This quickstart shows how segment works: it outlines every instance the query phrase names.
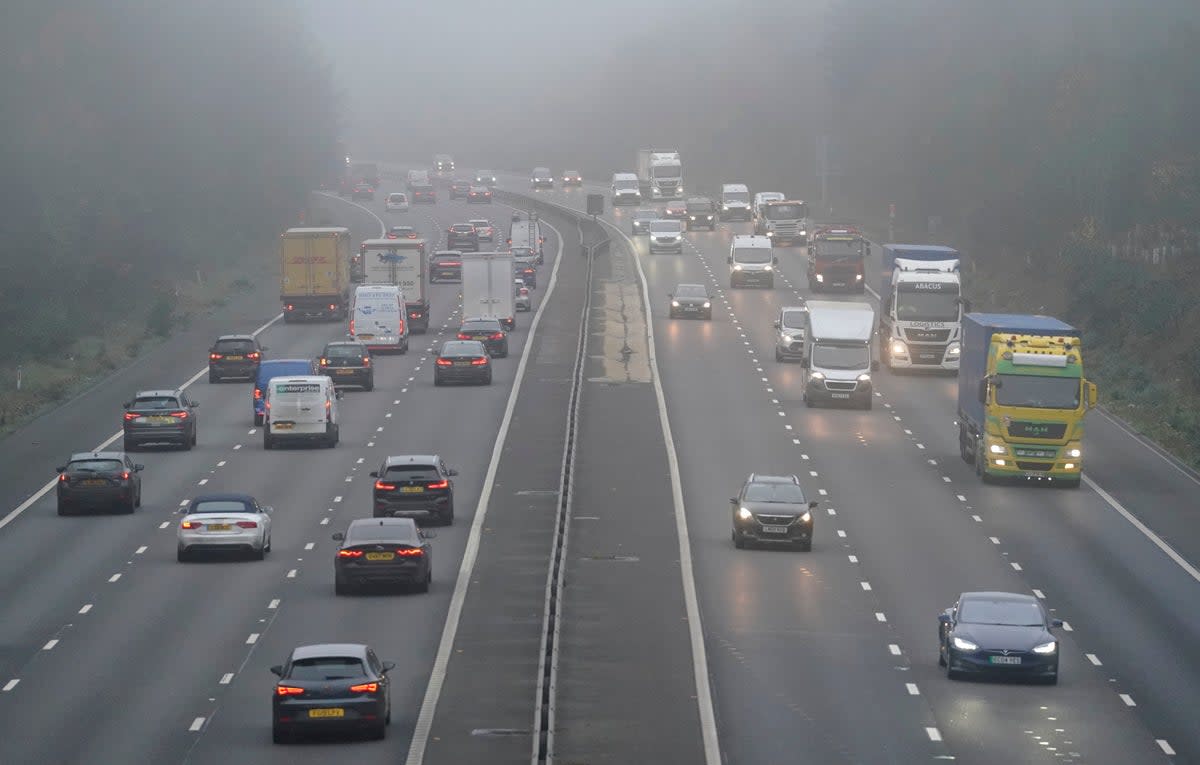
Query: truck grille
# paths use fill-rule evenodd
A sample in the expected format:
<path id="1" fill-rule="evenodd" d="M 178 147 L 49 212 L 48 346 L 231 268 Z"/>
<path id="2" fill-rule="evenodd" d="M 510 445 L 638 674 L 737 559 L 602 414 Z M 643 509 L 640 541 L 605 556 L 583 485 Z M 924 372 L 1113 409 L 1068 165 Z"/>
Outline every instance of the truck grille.
<path id="1" fill-rule="evenodd" d="M 797 222 L 789 221 L 772 222 L 771 228 L 777 236 L 785 238 L 792 238 L 798 235 L 799 225 Z"/>
<path id="2" fill-rule="evenodd" d="M 944 343 L 949 339 L 950 329 L 931 329 L 905 328 L 903 331 L 904 336 L 907 340 L 918 342 Z"/>
<path id="3" fill-rule="evenodd" d="M 856 382 L 831 381 L 827 380 L 825 382 L 825 386 L 827 390 L 841 392 L 854 391 L 857 386 Z"/>
<path id="4" fill-rule="evenodd" d="M 1025 421 L 1013 421 L 1008 423 L 1008 432 L 1010 436 L 1018 438 L 1060 439 L 1064 437 L 1066 429 L 1066 423 L 1041 423 Z"/>
<path id="5" fill-rule="evenodd" d="M 1018 460 L 1016 463 L 1018 468 L 1025 471 L 1034 471 L 1041 472 L 1050 471 L 1053 467 L 1053 463 L 1035 462 Z"/>

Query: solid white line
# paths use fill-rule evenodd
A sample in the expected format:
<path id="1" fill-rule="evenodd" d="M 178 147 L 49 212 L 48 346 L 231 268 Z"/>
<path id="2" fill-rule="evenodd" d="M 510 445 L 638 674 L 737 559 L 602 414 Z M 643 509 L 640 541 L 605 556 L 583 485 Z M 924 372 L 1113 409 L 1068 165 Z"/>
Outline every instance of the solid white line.
<path id="1" fill-rule="evenodd" d="M 849 562 L 854 563 L 858 563 L 858 559 L 856 555 L 848 555 L 848 558 Z"/>
<path id="2" fill-rule="evenodd" d="M 160 529 L 164 529 L 168 527 L 171 523 L 168 521 L 163 521 L 159 526 Z"/>
<path id="3" fill-rule="evenodd" d="M 200 731 L 204 724 L 205 718 L 203 717 L 196 717 L 190 725 L 188 730 L 191 732 L 195 732 Z"/>
<path id="4" fill-rule="evenodd" d="M 878 622 L 887 622 L 886 616 L 884 612 L 875 612 L 875 616 Z"/>
<path id="5" fill-rule="evenodd" d="M 81 607 L 78 612 L 80 614 L 85 614 L 89 612 L 93 608 L 93 604 L 88 603 Z"/>
<path id="6" fill-rule="evenodd" d="M 292 569 L 287 572 L 286 577 L 287 578 L 295 578 L 297 574 L 297 570 L 296 569 Z"/>
<path id="7" fill-rule="evenodd" d="M 1022 571 L 1022 568 L 1020 564 L 1015 562 L 1010 562 L 1011 567 L 1015 570 L 1018 571 Z"/>
<path id="8" fill-rule="evenodd" d="M 305 544 L 304 549 L 307 550 L 312 550 L 316 544 L 312 542 L 309 542 Z"/>
<path id="9" fill-rule="evenodd" d="M 222 685 L 228 685 L 232 680 L 235 674 L 231 673 L 225 673 L 222 677 L 219 682 Z"/>
<path id="10" fill-rule="evenodd" d="M 937 727 L 926 727 L 925 731 L 930 740 L 934 742 L 938 742 L 942 741 L 942 737 Z"/>
<path id="11" fill-rule="evenodd" d="M 1129 694 L 1119 694 L 1120 698 L 1125 705 L 1129 707 L 1137 706 L 1135 702 Z"/>
<path id="12" fill-rule="evenodd" d="M 1117 500 L 1091 479 L 1088 475 L 1084 474 L 1081 479 L 1090 487 L 1115 510 L 1186 572 L 1196 581 L 1200 583 L 1200 571 L 1177 552 L 1129 511 Z"/>
<path id="13" fill-rule="evenodd" d="M 1035 596 L 1040 599 L 1045 599 L 1045 595 L 1041 590 L 1034 588 L 1032 591 Z"/>
<path id="14" fill-rule="evenodd" d="M 1091 653 L 1086 653 L 1085 656 L 1094 666 L 1102 666 L 1102 663 L 1096 655 Z"/>
<path id="15" fill-rule="evenodd" d="M 869 582 L 865 581 L 860 581 L 860 585 L 863 591 L 871 591 L 872 588 Z"/>
<path id="16" fill-rule="evenodd" d="M 532 320 L 494 445 L 456 580 L 454 589 L 428 683 L 414 727 L 405 764 L 410 765 L 421 765 L 429 740 L 436 711 L 444 683 L 471 578 L 476 561 L 496 475 L 540 321 L 554 291 L 563 259 L 563 239 L 561 233 L 543 220 L 558 236 L 558 251 L 546 292 L 540 302 Z"/>
<path id="17" fill-rule="evenodd" d="M 51 639 L 43 646 L 42 650 L 47 651 L 51 650 L 59 643 L 59 639 Z"/>
<path id="18" fill-rule="evenodd" d="M 142 554 L 148 549 L 147 546 L 141 546 L 136 550 L 135 551 L 135 555 L 139 555 Z"/>
<path id="19" fill-rule="evenodd" d="M 20 680 L 19 678 L 15 678 L 10 680 L 3 686 L 2 691 L 5 692 L 11 691 L 13 689 L 19 684 Z"/>
<path id="20" fill-rule="evenodd" d="M 1165 739 L 1156 739 L 1157 744 L 1165 755 L 1171 756 L 1175 756 L 1176 752 Z"/>

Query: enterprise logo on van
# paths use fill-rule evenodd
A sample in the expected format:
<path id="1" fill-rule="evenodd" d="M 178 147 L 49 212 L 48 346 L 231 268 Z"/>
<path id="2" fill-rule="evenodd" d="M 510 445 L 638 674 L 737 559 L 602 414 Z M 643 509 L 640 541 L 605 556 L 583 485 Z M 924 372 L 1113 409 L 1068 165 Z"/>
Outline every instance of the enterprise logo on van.
<path id="1" fill-rule="evenodd" d="M 318 383 L 280 383 L 275 386 L 276 393 L 316 393 L 321 391 L 321 385 Z"/>

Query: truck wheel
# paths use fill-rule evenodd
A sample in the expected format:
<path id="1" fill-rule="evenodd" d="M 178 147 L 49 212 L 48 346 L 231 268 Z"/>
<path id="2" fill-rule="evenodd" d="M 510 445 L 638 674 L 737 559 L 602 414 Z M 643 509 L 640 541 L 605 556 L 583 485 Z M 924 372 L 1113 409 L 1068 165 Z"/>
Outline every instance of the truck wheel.
<path id="1" fill-rule="evenodd" d="M 775 350 L 775 361 L 782 363 L 784 360 L 783 354 L 781 352 L 777 347 Z"/>
<path id="2" fill-rule="evenodd" d="M 974 452 L 968 448 L 963 427 L 960 425 L 959 441 L 960 455 L 963 461 L 969 465 L 974 464 L 975 460 Z"/>
<path id="3" fill-rule="evenodd" d="M 255 426 L 262 426 L 264 422 L 264 415 L 256 413 L 254 416 L 253 421 Z"/>
<path id="4" fill-rule="evenodd" d="M 290 313 L 285 311 L 283 315 L 284 324 L 285 323 L 290 323 L 292 322 L 292 318 Z"/>

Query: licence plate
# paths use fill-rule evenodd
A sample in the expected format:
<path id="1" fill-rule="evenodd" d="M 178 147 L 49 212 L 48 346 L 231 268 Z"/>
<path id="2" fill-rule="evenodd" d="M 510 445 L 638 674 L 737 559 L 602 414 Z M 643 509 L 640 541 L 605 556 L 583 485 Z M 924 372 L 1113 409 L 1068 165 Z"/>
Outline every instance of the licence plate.
<path id="1" fill-rule="evenodd" d="M 89 486 L 100 486 L 107 485 L 107 481 L 102 479 L 87 479 L 82 482 L 82 485 Z"/>
<path id="2" fill-rule="evenodd" d="M 149 422 L 155 424 L 172 424 L 176 421 L 173 417 L 167 416 L 149 416 L 151 417 L 144 418 Z"/>
<path id="3" fill-rule="evenodd" d="M 345 710 L 342 708 L 324 708 L 320 709 L 310 709 L 307 715 L 311 718 L 341 718 L 345 716 Z"/>
<path id="4" fill-rule="evenodd" d="M 372 333 L 357 333 L 357 337 L 361 339 L 372 339 L 376 336 Z"/>
<path id="5" fill-rule="evenodd" d="M 833 398 L 842 399 L 849 399 L 851 394 L 847 393 L 838 393 L 836 392 L 829 395 Z"/>
<path id="6" fill-rule="evenodd" d="M 472 365 L 470 361 L 457 361 L 453 363 L 456 366 L 468 367 Z"/>
<path id="7" fill-rule="evenodd" d="M 1019 656 L 991 656 L 989 661 L 993 664 L 1010 665 L 1020 665 L 1023 659 Z"/>
<path id="8" fill-rule="evenodd" d="M 230 355 L 225 357 L 225 360 L 230 361 L 240 361 L 244 359 L 244 356 L 240 355 Z"/>
<path id="9" fill-rule="evenodd" d="M 365 557 L 367 560 L 376 561 L 393 560 L 395 557 L 395 553 L 389 552 L 368 552 Z"/>
<path id="10" fill-rule="evenodd" d="M 228 531 L 232 530 L 232 524 L 209 524 L 205 526 L 205 528 L 212 531 Z"/>
<path id="11" fill-rule="evenodd" d="M 335 369 L 336 374 L 341 375 L 349 375 L 353 374 L 355 370 L 351 369 Z"/>
<path id="12" fill-rule="evenodd" d="M 401 493 L 422 493 L 425 491 L 424 487 L 418 486 L 407 486 L 399 488 Z"/>
<path id="13" fill-rule="evenodd" d="M 927 352 L 918 354 L 918 359 L 925 361 L 939 361 L 939 354 Z"/>
<path id="14" fill-rule="evenodd" d="M 785 534 L 789 531 L 787 526 L 765 525 L 761 527 L 764 533 L 781 534 Z"/>
<path id="15" fill-rule="evenodd" d="M 294 427 L 293 423 L 287 422 L 281 422 L 277 423 L 273 423 L 273 430 L 290 430 Z"/>

